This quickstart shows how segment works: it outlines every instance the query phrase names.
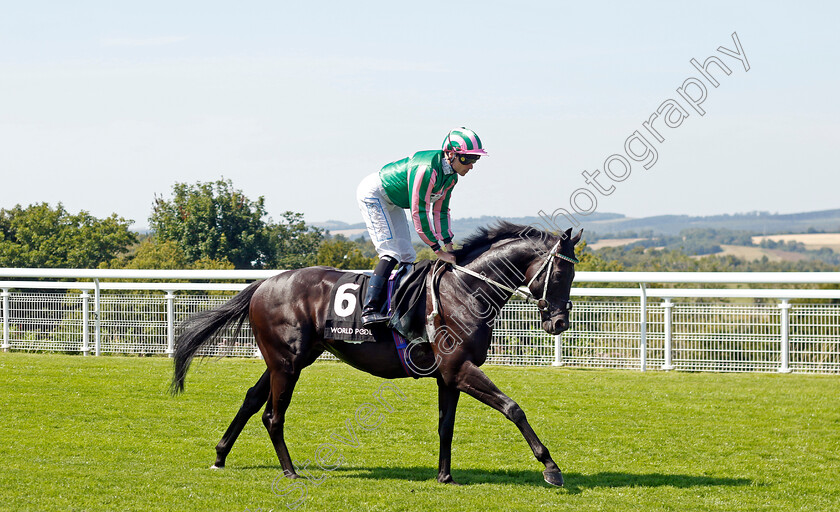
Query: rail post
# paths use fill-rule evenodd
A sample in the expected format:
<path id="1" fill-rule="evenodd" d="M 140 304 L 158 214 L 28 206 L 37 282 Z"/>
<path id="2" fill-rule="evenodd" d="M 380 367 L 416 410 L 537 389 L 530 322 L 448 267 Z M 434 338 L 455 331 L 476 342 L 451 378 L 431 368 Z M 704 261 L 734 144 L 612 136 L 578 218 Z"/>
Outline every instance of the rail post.
<path id="1" fill-rule="evenodd" d="M 101 356 L 101 346 L 100 301 L 100 284 L 98 279 L 94 279 L 95 288 L 94 295 L 94 338 L 94 342 L 95 346 L 94 350 L 95 356 Z"/>
<path id="2" fill-rule="evenodd" d="M 646 283 L 640 283 L 640 368 L 642 372 L 646 371 L 647 361 L 647 306 Z"/>
<path id="3" fill-rule="evenodd" d="M 82 304 L 82 352 L 84 356 L 90 356 L 90 344 L 89 321 L 89 302 L 90 296 L 87 290 L 83 290 L 81 294 Z"/>
<path id="4" fill-rule="evenodd" d="M 555 366 L 563 366 L 562 355 L 562 336 L 559 334 L 555 336 L 555 359 L 552 365 Z"/>
<path id="5" fill-rule="evenodd" d="M 3 352 L 7 352 L 11 349 L 9 333 L 10 327 L 9 302 L 9 288 L 4 288 L 0 294 L 2 298 L 3 332 L 3 339 L 2 348 Z"/>
<path id="6" fill-rule="evenodd" d="M 174 302 L 175 296 L 173 291 L 166 291 L 166 305 L 167 327 L 167 348 L 165 352 L 170 358 L 173 357 L 174 351 Z"/>
<path id="7" fill-rule="evenodd" d="M 673 335 L 672 330 L 672 310 L 674 305 L 671 298 L 664 298 L 663 306 L 664 310 L 664 363 L 661 370 L 669 371 L 675 369 L 672 363 L 673 347 L 673 343 L 672 339 Z"/>
<path id="8" fill-rule="evenodd" d="M 791 306 L 789 299 L 782 299 L 779 305 L 781 312 L 781 365 L 777 372 L 782 373 L 790 373 L 790 348 L 789 337 L 790 323 L 789 314 Z"/>

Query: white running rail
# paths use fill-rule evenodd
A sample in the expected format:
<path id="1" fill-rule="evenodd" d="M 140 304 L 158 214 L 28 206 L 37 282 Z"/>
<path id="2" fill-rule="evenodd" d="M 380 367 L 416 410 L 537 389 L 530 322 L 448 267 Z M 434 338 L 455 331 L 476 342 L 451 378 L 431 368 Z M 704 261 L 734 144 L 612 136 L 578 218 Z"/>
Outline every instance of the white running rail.
<path id="1" fill-rule="evenodd" d="M 572 328 L 556 338 L 541 330 L 536 307 L 513 300 L 498 315 L 487 363 L 493 364 L 578 366 L 586 367 L 704 371 L 752 371 L 840 373 L 840 273 L 800 272 L 777 273 L 745 272 L 581 272 L 576 273 L 576 285 L 607 283 L 621 287 L 573 287 Z M 251 281 L 277 275 L 280 271 L 37 269 L 0 268 L 0 297 L 2 301 L 2 350 L 48 351 L 90 354 L 173 354 L 175 325 L 191 313 L 220 304 Z M 205 354 L 253 357 L 256 351 L 248 329 L 237 338 L 229 337 L 205 350 Z"/>

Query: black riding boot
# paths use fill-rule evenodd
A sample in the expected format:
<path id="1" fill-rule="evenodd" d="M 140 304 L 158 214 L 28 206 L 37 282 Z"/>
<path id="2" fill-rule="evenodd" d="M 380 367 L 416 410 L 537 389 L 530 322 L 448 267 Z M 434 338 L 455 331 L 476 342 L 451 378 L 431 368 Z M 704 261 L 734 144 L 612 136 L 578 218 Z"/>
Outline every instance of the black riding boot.
<path id="1" fill-rule="evenodd" d="M 395 266 L 397 261 L 388 256 L 381 258 L 375 269 L 373 274 L 369 281 L 369 285 L 365 297 L 362 314 L 362 322 L 366 326 L 387 322 L 389 318 L 384 308 L 387 290 L 388 277 Z"/>

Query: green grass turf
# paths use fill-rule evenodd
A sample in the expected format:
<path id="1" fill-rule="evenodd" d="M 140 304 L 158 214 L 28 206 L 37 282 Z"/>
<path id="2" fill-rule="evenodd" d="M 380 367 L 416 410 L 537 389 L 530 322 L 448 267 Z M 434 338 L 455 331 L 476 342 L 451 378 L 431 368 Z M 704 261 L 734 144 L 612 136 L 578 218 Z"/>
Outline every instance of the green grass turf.
<path id="1" fill-rule="evenodd" d="M 547 368 L 484 367 L 489 376 L 522 406 L 535 430 L 565 473 L 566 487 L 554 489 L 542 481 L 541 469 L 515 426 L 498 413 L 462 394 L 453 444 L 453 474 L 463 487 L 436 484 L 438 446 L 436 387 L 432 379 L 396 381 L 408 400 L 398 401 L 374 431 L 355 427 L 358 447 L 336 443 L 342 465 L 333 471 L 311 470 L 307 496 L 297 510 L 721 510 L 840 510 L 840 379 L 834 376 L 593 371 Z M 209 359 L 193 364 L 184 396 L 167 395 L 172 363 L 162 358 L 88 357 L 9 353 L 0 355 L 0 510 L 154 510 L 203 511 L 286 510 L 291 497 L 274 493 L 287 488 L 288 480 L 278 480 L 279 464 L 258 416 L 249 423 L 230 455 L 226 470 L 211 470 L 215 445 L 239 406 L 246 390 L 264 370 L 262 361 Z M 287 442 L 295 461 L 315 460 L 317 448 L 347 430 L 363 403 L 377 404 L 372 395 L 383 381 L 337 363 L 324 362 L 304 371 L 287 417 Z"/>

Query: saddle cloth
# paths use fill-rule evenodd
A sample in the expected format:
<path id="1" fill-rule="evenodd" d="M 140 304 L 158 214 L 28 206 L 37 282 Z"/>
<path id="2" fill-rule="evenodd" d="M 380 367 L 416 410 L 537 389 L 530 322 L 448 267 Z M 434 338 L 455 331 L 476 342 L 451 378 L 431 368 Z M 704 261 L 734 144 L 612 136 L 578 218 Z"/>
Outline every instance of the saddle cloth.
<path id="1" fill-rule="evenodd" d="M 368 275 L 349 272 L 339 278 L 332 291 L 328 313 L 325 325 L 325 337 L 331 339 L 358 342 L 376 341 L 372 330 L 363 326 L 361 319 L 361 308 L 370 277 Z"/>

